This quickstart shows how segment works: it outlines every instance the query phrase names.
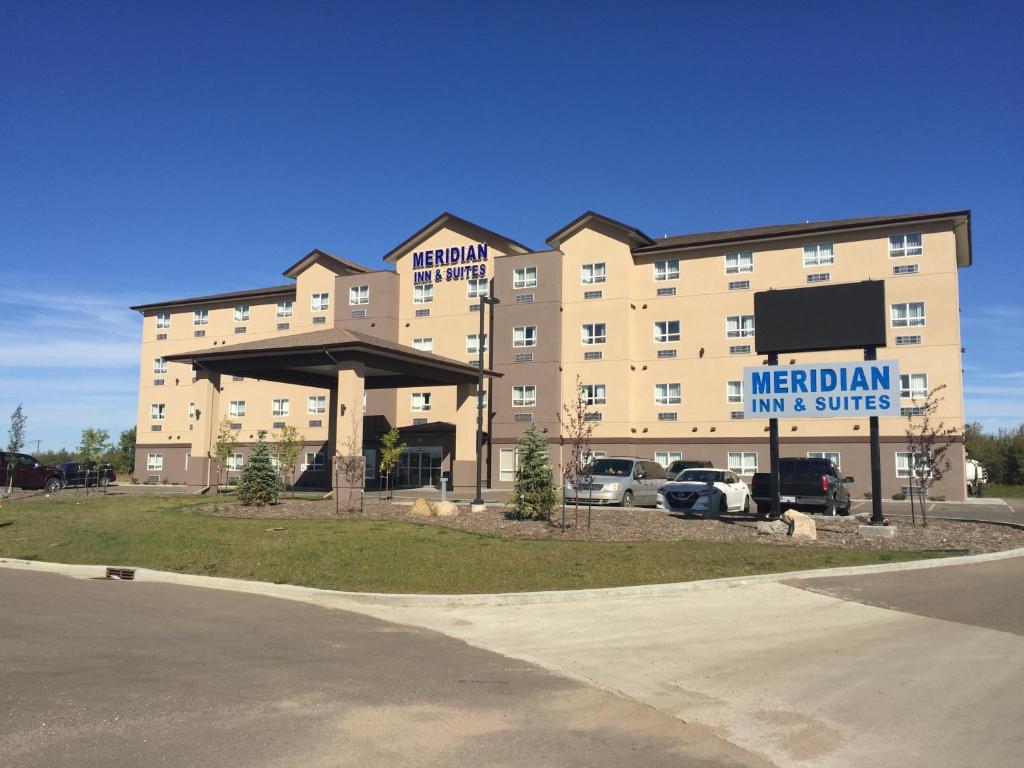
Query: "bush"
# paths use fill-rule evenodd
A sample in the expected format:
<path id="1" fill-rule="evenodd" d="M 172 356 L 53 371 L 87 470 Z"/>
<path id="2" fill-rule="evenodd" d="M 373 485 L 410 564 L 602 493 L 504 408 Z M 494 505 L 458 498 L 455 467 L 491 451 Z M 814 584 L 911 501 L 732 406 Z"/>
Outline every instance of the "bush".
<path id="1" fill-rule="evenodd" d="M 870 491 L 866 491 L 863 495 L 864 498 L 869 500 L 873 498 L 872 492 Z"/>
<path id="2" fill-rule="evenodd" d="M 907 499 L 907 494 L 902 492 L 898 492 L 892 495 L 892 499 L 896 501 L 901 501 Z"/>
<path id="3" fill-rule="evenodd" d="M 248 462 L 244 465 L 238 485 L 238 496 L 241 504 L 262 506 L 276 502 L 278 498 L 279 484 L 276 471 L 271 461 L 269 446 L 265 441 L 266 432 L 261 430 L 257 435 L 258 441 Z"/>
<path id="4" fill-rule="evenodd" d="M 946 497 L 943 495 L 937 495 L 933 496 L 928 496 L 928 501 L 934 501 L 941 502 L 946 501 Z"/>
<path id="5" fill-rule="evenodd" d="M 516 472 L 512 498 L 509 504 L 514 508 L 516 516 L 534 519 L 547 519 L 557 502 L 557 496 L 547 443 L 536 425 L 532 425 L 518 438 L 519 461 Z"/>

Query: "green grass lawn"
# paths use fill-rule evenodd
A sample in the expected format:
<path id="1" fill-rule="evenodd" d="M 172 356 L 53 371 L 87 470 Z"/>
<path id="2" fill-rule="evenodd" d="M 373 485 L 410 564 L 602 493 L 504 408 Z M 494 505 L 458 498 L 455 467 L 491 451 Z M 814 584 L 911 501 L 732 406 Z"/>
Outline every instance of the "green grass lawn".
<path id="1" fill-rule="evenodd" d="M 179 496 L 105 496 L 93 493 L 5 502 L 0 513 L 0 532 L 0 557 L 70 563 L 120 565 L 355 591 L 422 593 L 467 593 L 586 588 L 672 582 L 805 569 L 902 561 L 939 555 L 919 552 L 793 548 L 751 543 L 666 542 L 606 543 L 547 540 L 516 540 L 472 534 L 435 526 L 359 520 L 254 520 L 216 517 L 209 513 L 211 499 Z M 270 527 L 285 527 L 285 532 L 265 532 Z"/>
<path id="2" fill-rule="evenodd" d="M 983 497 L 1004 498 L 1024 498 L 1024 485 L 1016 485 L 986 484 L 983 490 Z"/>

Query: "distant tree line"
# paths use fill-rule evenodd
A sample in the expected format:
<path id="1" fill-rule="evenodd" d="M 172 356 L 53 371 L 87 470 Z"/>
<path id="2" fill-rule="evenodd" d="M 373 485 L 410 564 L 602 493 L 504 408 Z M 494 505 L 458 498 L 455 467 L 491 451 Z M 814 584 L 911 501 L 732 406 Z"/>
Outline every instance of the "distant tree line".
<path id="1" fill-rule="evenodd" d="M 965 426 L 965 445 L 968 457 L 981 463 L 987 472 L 989 482 L 999 484 L 1024 485 L 1024 423 L 1013 429 L 1001 429 L 995 434 L 985 432 L 980 423 L 975 422 Z"/>
<path id="2" fill-rule="evenodd" d="M 91 427 L 83 429 L 80 444 L 72 450 L 65 448 L 54 450 L 42 450 L 33 454 L 37 461 L 50 466 L 66 462 L 81 461 L 94 461 L 111 464 L 117 473 L 124 475 L 134 473 L 136 434 L 136 427 L 121 431 L 116 443 L 110 441 L 109 433 L 105 430 Z"/>

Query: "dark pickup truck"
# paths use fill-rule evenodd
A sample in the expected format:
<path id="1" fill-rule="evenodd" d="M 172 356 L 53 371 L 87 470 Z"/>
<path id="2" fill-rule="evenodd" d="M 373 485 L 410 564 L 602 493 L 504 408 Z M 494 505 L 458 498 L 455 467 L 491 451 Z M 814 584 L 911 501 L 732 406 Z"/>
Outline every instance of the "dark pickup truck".
<path id="1" fill-rule="evenodd" d="M 0 486 L 5 487 L 11 485 L 25 490 L 44 489 L 51 492 L 59 490 L 63 485 L 63 474 L 59 468 L 42 465 L 32 456 L 25 454 L 0 452 Z"/>
<path id="2" fill-rule="evenodd" d="M 106 487 L 117 479 L 112 465 L 105 462 L 98 465 L 94 462 L 68 462 L 57 465 L 64 474 L 64 481 L 65 487 L 78 486 L 97 486 Z"/>
<path id="3" fill-rule="evenodd" d="M 830 459 L 790 458 L 781 458 L 779 462 L 780 470 L 780 510 L 793 509 L 807 513 L 817 512 L 829 515 L 848 515 L 850 511 L 850 494 L 847 485 L 853 482 L 853 477 L 844 477 Z M 759 516 L 768 516 L 771 511 L 771 478 L 769 472 L 754 473 L 751 484 L 751 496 L 756 503 Z"/>

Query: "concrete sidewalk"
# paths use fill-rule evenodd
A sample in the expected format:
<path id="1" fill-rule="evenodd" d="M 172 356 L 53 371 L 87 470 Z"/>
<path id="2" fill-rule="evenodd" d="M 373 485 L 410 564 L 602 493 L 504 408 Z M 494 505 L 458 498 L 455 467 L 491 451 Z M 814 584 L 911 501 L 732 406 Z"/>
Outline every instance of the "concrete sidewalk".
<path id="1" fill-rule="evenodd" d="M 780 766 L 861 768 L 870 765 L 953 768 L 1018 764 L 1023 743 L 1019 724 L 1024 718 L 1024 639 L 1016 634 L 838 599 L 782 583 L 761 583 L 695 590 L 674 595 L 596 599 L 576 603 L 432 608 L 406 608 L 352 604 L 346 608 L 396 622 L 434 629 L 486 649 L 539 664 L 641 702 L 687 722 L 711 727 L 739 746 L 762 754 Z"/>

